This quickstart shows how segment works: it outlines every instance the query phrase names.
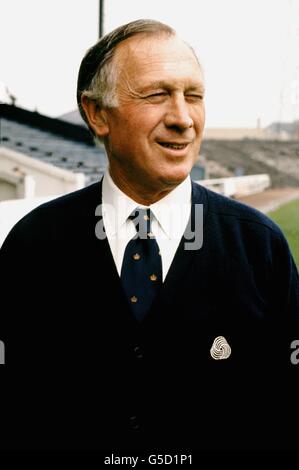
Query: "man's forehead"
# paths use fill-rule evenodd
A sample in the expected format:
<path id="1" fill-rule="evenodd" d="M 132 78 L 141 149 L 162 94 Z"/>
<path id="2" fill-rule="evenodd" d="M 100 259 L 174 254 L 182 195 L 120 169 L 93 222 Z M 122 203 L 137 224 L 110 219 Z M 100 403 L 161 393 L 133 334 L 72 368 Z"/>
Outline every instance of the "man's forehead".
<path id="1" fill-rule="evenodd" d="M 115 56 L 120 62 L 124 62 L 127 66 L 128 61 L 142 62 L 144 60 L 155 60 L 155 58 L 161 57 L 164 52 L 165 58 L 169 58 L 169 62 L 173 61 L 174 63 L 179 60 L 192 61 L 198 62 L 194 52 L 182 39 L 175 35 L 168 35 L 164 34 L 155 35 L 143 34 L 138 34 L 122 42 L 117 46 Z"/>
<path id="2" fill-rule="evenodd" d="M 186 89 L 186 81 L 190 82 L 190 87 L 200 86 L 204 81 L 204 79 L 201 67 L 192 49 L 186 43 L 176 36 L 152 36 L 138 35 L 130 39 L 121 43 L 119 48 L 115 57 L 119 73 L 127 78 L 131 83 L 137 85 L 141 81 L 143 85 L 150 84 L 160 79 L 173 81 L 174 80 L 183 80 Z"/>

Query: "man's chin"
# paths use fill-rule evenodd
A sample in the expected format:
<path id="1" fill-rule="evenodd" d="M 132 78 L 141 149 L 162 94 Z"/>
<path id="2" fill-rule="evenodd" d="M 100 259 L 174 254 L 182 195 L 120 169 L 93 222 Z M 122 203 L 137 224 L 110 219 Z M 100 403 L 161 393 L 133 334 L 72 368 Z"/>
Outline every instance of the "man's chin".
<path id="1" fill-rule="evenodd" d="M 175 187 L 182 183 L 189 175 L 191 173 L 188 171 L 180 171 L 182 172 L 177 172 L 166 175 L 165 176 L 164 174 L 162 179 L 164 183 L 171 187 L 171 186 Z"/>

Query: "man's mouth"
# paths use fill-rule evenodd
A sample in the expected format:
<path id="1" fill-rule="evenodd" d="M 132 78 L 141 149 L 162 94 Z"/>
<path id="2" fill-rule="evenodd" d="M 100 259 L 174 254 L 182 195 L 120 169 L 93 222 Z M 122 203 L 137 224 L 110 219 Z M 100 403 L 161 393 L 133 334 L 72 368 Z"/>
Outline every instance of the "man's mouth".
<path id="1" fill-rule="evenodd" d="M 182 150 L 186 148 L 188 144 L 187 143 L 183 144 L 175 143 L 159 142 L 160 145 L 166 148 L 168 148 L 176 150 Z"/>

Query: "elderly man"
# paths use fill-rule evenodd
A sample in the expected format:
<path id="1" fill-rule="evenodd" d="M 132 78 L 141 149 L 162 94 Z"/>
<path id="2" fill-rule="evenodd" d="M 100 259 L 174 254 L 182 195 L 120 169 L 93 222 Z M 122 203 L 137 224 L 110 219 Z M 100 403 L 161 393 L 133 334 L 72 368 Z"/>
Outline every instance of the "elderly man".
<path id="1" fill-rule="evenodd" d="M 209 191 L 190 181 L 189 173 L 199 153 L 205 116 L 203 73 L 193 50 L 168 26 L 152 20 L 139 20 L 120 27 L 103 38 L 86 53 L 80 68 L 77 93 L 79 109 L 95 138 L 104 142 L 110 166 L 101 182 L 43 205 L 22 219 L 9 234 L 0 253 L 3 293 L 6 307 L 1 309 L 1 337 L 6 349 L 6 373 L 1 401 L 3 429 L 2 446 L 7 448 L 92 449 L 173 449 L 250 449 L 293 448 L 297 446 L 295 393 L 298 372 L 291 357 L 298 336 L 298 274 L 285 239 L 277 226 L 259 212 Z"/>

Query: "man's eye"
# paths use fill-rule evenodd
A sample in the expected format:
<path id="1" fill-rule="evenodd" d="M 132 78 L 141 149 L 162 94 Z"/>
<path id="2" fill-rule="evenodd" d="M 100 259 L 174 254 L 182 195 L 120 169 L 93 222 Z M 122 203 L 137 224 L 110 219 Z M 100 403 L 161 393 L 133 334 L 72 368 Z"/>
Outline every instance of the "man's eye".
<path id="1" fill-rule="evenodd" d="M 167 93 L 165 92 L 156 92 L 158 93 L 153 93 L 147 96 L 146 95 L 146 99 L 152 100 L 156 100 L 163 99 L 166 95 L 167 97 Z"/>
<path id="2" fill-rule="evenodd" d="M 187 97 L 185 98 L 196 101 L 200 101 L 203 100 L 204 96 L 200 94 L 188 94 L 184 96 Z"/>

